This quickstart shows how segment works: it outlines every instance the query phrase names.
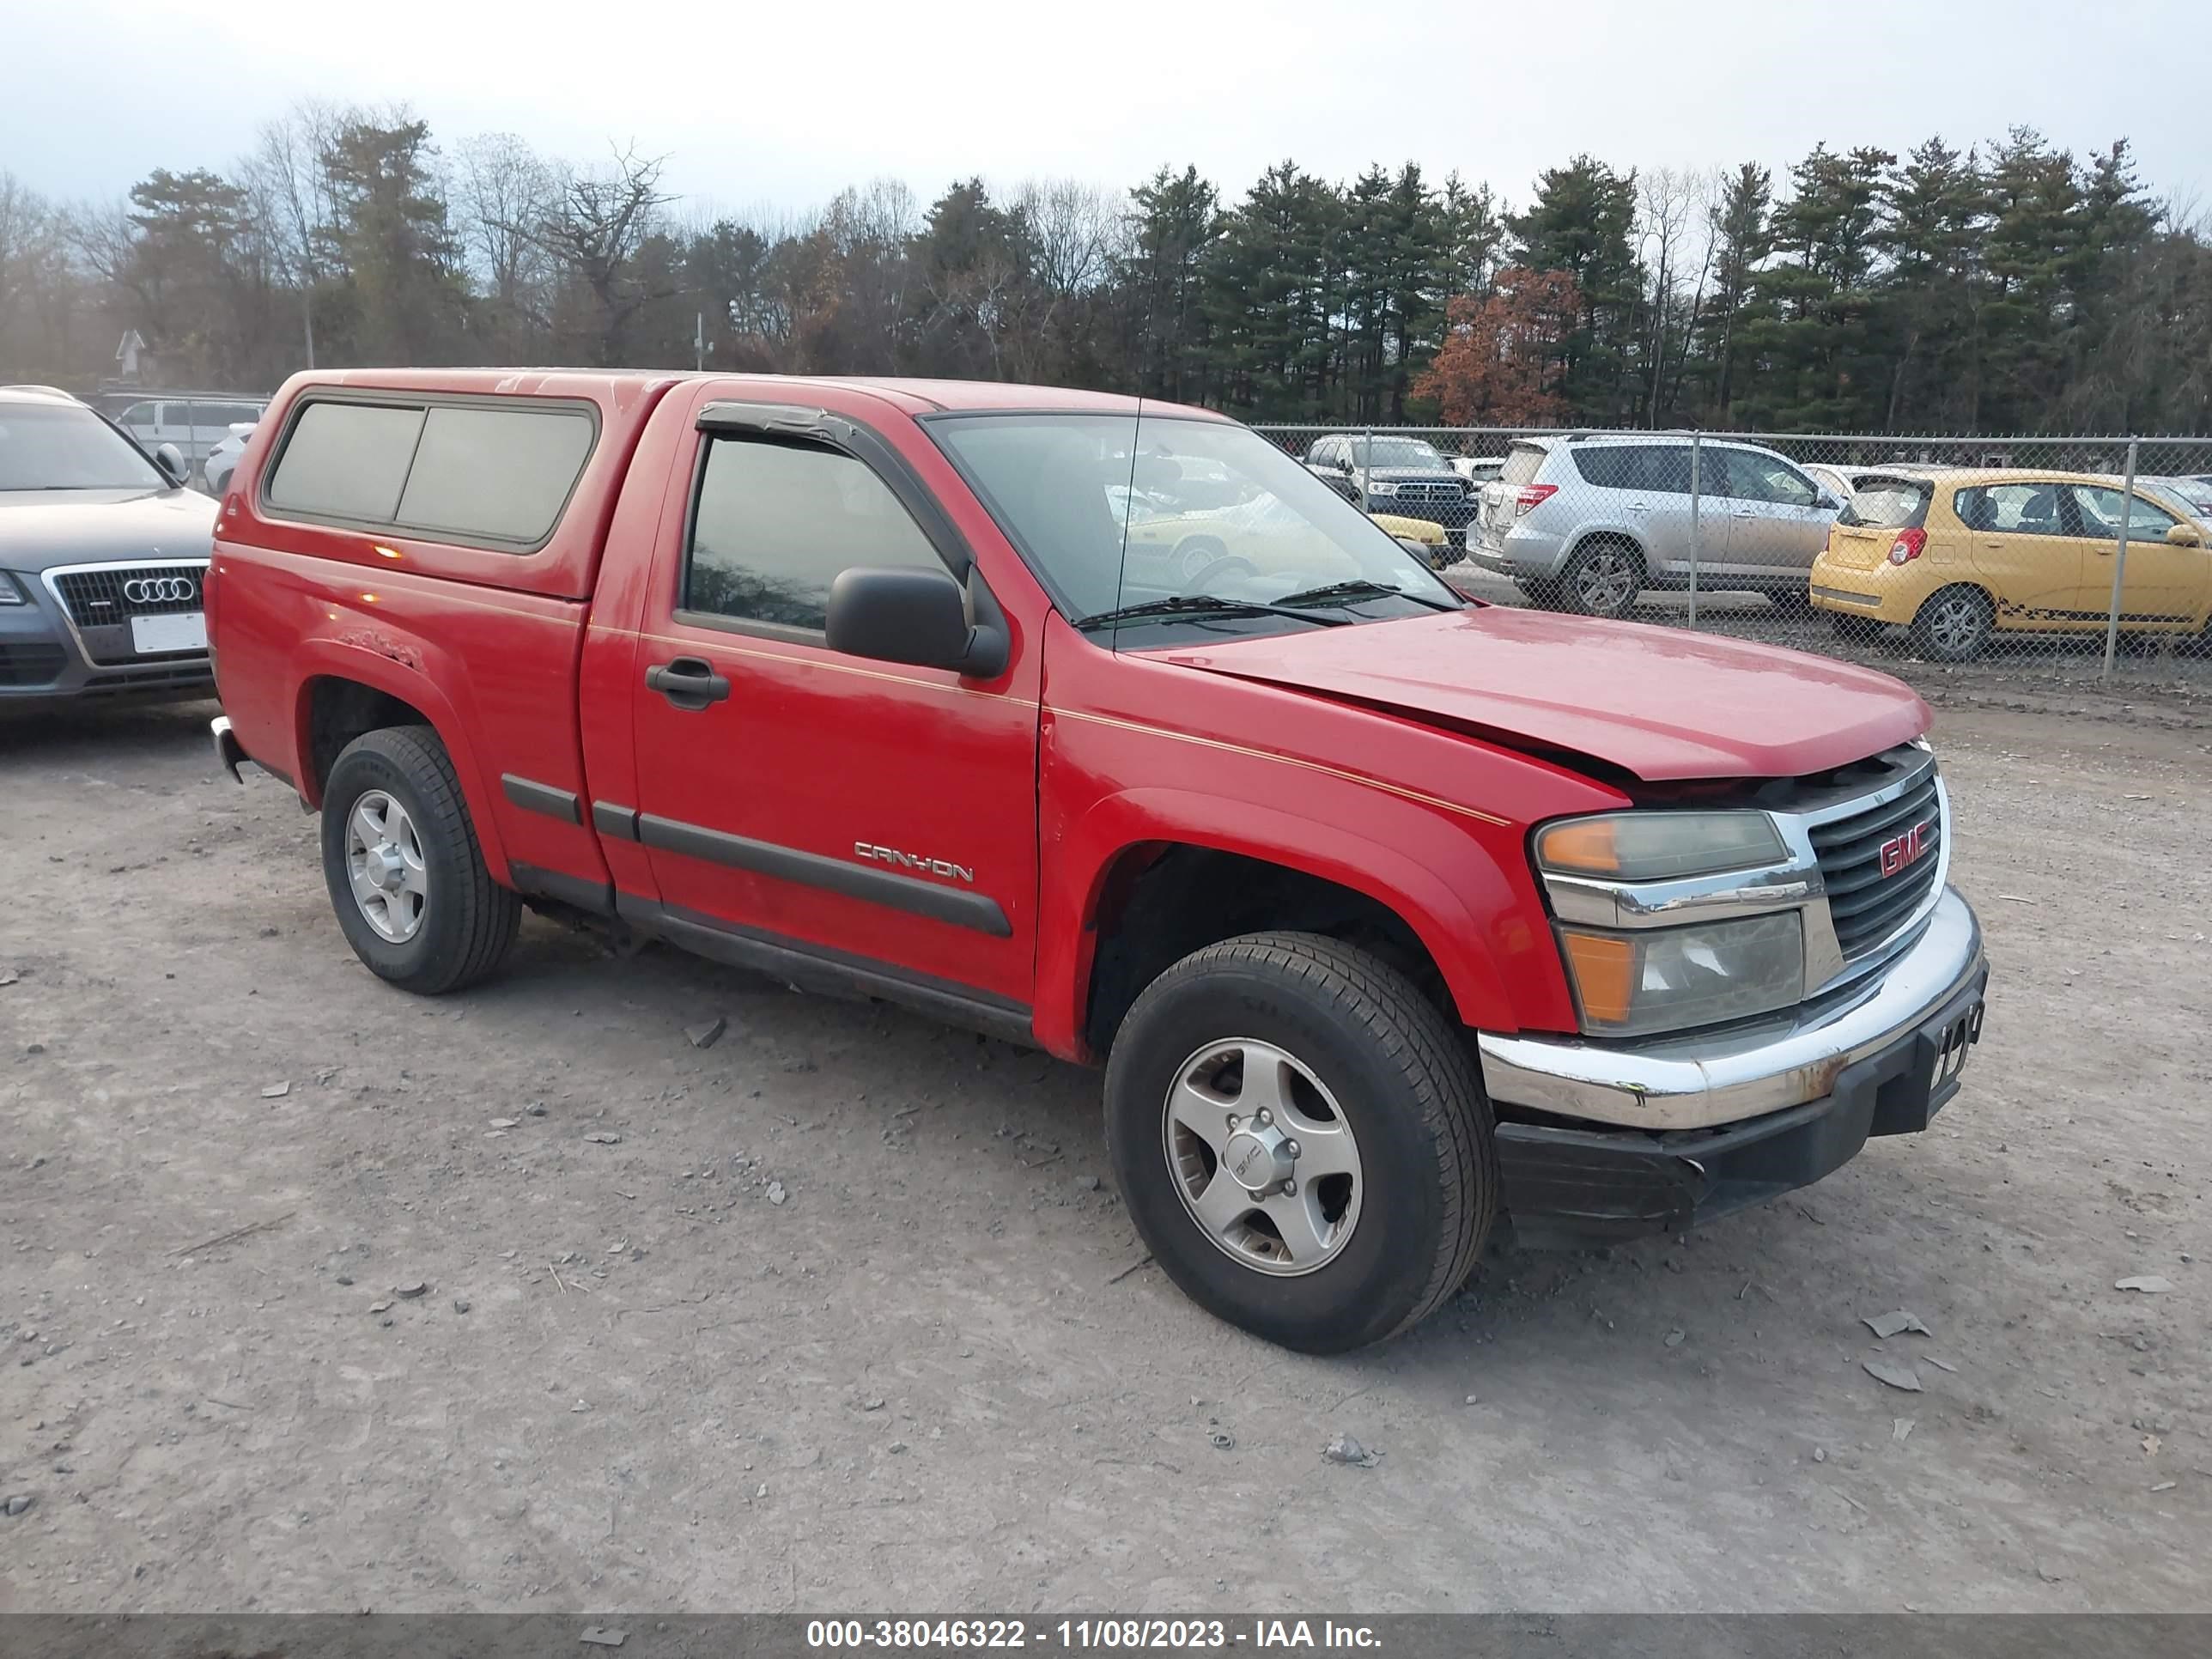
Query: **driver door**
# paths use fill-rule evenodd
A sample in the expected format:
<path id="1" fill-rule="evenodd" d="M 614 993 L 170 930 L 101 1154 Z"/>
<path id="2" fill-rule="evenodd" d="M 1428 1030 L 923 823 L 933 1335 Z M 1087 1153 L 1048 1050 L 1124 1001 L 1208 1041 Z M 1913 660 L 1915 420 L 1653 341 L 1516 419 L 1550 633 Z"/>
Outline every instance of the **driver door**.
<path id="1" fill-rule="evenodd" d="M 2138 495 L 2131 498 L 2121 603 L 2122 625 L 2187 624 L 2205 612 L 2207 580 L 2212 580 L 2212 558 L 2203 547 L 2173 546 L 2164 538 L 2181 520 L 2163 507 Z M 2065 489 L 2075 527 L 2087 546 L 2081 609 L 2110 614 L 2112 577 L 2119 562 L 2118 532 L 2123 498 L 2118 488 L 2071 483 Z"/>
<path id="2" fill-rule="evenodd" d="M 966 577 L 969 556 L 941 516 L 908 509 L 921 485 L 881 440 L 857 447 L 802 429 L 811 411 L 793 409 L 790 429 L 696 430 L 687 435 L 690 510 L 664 518 L 631 679 L 638 794 L 636 826 L 665 907 L 680 921 L 735 933 L 1025 1014 L 1031 997 L 1036 881 L 1035 669 L 1018 637 L 1007 671 L 987 684 L 945 671 L 861 659 L 829 648 L 823 628 L 830 586 L 850 566 L 942 566 Z"/>
<path id="3" fill-rule="evenodd" d="M 1809 478 L 1776 458 L 1746 450 L 1723 447 L 1714 457 L 1723 461 L 1729 497 L 1729 528 L 1725 562 L 1745 573 L 1791 576 L 1805 576 L 1825 543 L 1832 515 L 1818 507 L 1819 492 Z"/>

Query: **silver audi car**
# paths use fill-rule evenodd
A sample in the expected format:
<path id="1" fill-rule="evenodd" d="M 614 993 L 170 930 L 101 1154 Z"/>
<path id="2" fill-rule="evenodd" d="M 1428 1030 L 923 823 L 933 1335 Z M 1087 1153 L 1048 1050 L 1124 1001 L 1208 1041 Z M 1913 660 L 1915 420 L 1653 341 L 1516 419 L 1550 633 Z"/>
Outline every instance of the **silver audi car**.
<path id="1" fill-rule="evenodd" d="M 189 696 L 213 694 L 202 598 L 218 503 L 185 487 L 183 457 L 166 444 L 150 455 L 118 428 L 67 393 L 46 387 L 0 386 L 0 706 L 122 694 Z"/>

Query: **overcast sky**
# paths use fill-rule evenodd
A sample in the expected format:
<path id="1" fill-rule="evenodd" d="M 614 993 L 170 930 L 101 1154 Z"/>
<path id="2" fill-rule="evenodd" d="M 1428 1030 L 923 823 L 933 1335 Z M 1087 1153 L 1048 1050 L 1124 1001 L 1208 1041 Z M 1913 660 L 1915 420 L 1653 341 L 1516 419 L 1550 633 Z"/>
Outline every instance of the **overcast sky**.
<path id="1" fill-rule="evenodd" d="M 256 125 L 300 97 L 410 104 L 446 143 L 483 131 L 513 131 L 544 153 L 589 159 L 617 140 L 672 157 L 665 183 L 702 207 L 806 209 L 851 182 L 892 174 L 927 197 L 970 173 L 999 181 L 1062 173 L 1124 186 L 1162 165 L 1194 162 L 1233 199 L 1265 165 L 1285 157 L 1340 179 L 1374 160 L 1488 181 L 1519 205 L 1540 170 L 1583 149 L 1620 167 L 1703 167 L 1755 158 L 1781 171 L 1817 142 L 1902 149 L 1936 132 L 1962 147 L 2025 123 L 2080 153 L 2130 137 L 2146 185 L 2195 204 L 2212 185 L 2212 104 L 2205 92 L 2212 11 L 2203 1 L 1864 0 L 1851 4 L 1599 0 L 1370 4 L 956 0 L 932 6 L 861 0 L 762 4 L 756 0 L 208 0 L 208 3 L 0 0 L 0 166 L 50 197 L 115 198 L 153 167 L 224 167 L 250 145 Z"/>

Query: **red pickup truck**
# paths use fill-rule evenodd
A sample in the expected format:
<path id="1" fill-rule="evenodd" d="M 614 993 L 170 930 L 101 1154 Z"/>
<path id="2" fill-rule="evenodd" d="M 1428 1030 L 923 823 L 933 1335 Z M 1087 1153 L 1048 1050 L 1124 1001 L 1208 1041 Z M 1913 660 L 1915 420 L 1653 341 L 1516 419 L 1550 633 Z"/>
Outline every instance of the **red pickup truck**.
<path id="1" fill-rule="evenodd" d="M 455 992 L 501 965 L 525 905 L 587 918 L 797 983 L 906 1004 L 1069 1060 L 1103 1064 L 1111 1169 L 1135 1224 L 1174 1281 L 1219 1316 L 1295 1348 L 1340 1351 L 1398 1332 L 1455 1292 L 1494 1229 L 1529 1244 L 1676 1229 L 1823 1176 L 1876 1135 L 1919 1131 L 1950 1097 L 1980 1028 L 1986 967 L 1976 917 L 1948 882 L 1951 822 L 1919 698 L 1885 676 L 1748 643 L 1466 601 L 1289 456 L 1220 416 L 1119 397 L 1000 385 L 574 372 L 351 371 L 295 377 L 260 424 L 222 502 L 206 596 L 228 769 L 250 759 L 321 811 L 323 862 L 340 927 L 374 973 L 418 994 Z"/>

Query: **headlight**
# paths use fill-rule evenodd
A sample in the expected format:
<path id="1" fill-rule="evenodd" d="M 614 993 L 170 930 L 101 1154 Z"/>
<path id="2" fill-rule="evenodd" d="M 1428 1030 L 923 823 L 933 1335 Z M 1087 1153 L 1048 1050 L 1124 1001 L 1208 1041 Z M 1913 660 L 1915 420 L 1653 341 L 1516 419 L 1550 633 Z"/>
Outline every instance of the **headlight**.
<path id="1" fill-rule="evenodd" d="M 1790 1006 L 1802 1000 L 1803 945 L 1801 913 L 1793 910 L 1758 917 L 1680 927 L 1619 933 L 1561 926 L 1559 935 L 1586 1033 L 1595 1036 L 1640 1036 L 1736 1019 Z"/>
<path id="2" fill-rule="evenodd" d="M 1535 843 L 1537 862 L 1547 872 L 1633 881 L 1662 881 L 1733 871 L 1757 869 L 1784 861 L 1789 853 L 1771 816 L 1759 811 L 1651 811 L 1572 819 L 1551 825 L 1538 834 Z"/>
<path id="3" fill-rule="evenodd" d="M 27 603 L 26 597 L 13 578 L 7 572 L 0 571 L 0 605 L 21 605 Z"/>
<path id="4" fill-rule="evenodd" d="M 1398 491 L 1398 486 L 1395 482 L 1386 481 L 1370 481 L 1366 487 L 1369 494 L 1372 495 L 1395 495 Z"/>

